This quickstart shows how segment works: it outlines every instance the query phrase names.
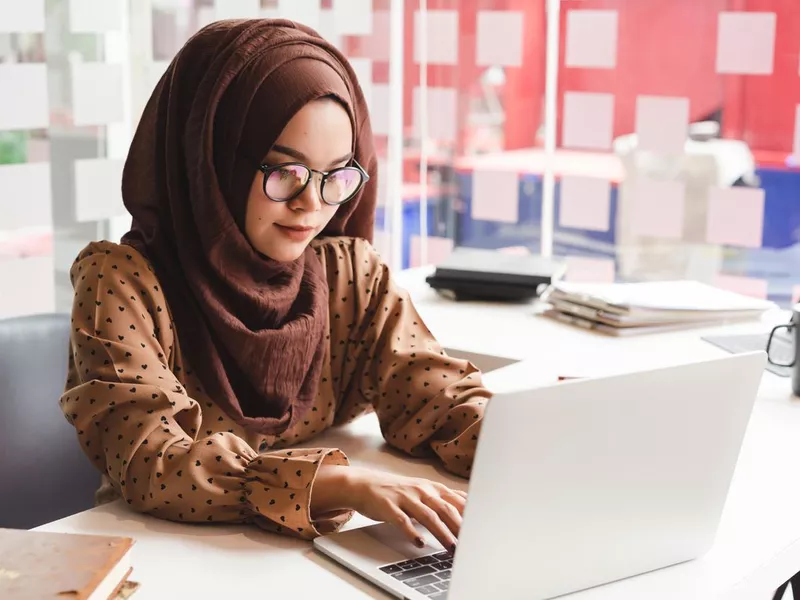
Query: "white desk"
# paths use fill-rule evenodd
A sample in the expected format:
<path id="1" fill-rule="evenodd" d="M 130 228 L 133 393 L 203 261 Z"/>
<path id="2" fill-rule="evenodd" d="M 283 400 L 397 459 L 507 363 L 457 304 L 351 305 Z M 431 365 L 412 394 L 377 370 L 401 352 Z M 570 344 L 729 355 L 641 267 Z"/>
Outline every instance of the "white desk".
<path id="1" fill-rule="evenodd" d="M 612 599 L 685 600 L 702 599 L 771 600 L 774 590 L 800 568 L 800 479 L 794 473 L 800 458 L 800 402 L 791 395 L 789 381 L 767 373 L 764 377 L 714 547 L 706 556 L 694 561 L 568 596 L 572 600 L 608 600 Z M 43 526 L 43 530 L 132 536 L 137 542 L 134 551 L 134 579 L 143 583 L 136 600 L 171 598 L 219 598 L 262 592 L 265 597 L 320 598 L 385 598 L 389 597 L 318 554 L 307 543 L 262 532 L 253 527 L 180 525 L 132 513 L 119 502 Z M 721 355 L 721 351 L 699 339 L 698 330 L 637 338 L 613 339 L 570 328 L 531 315 L 531 306 L 455 304 L 437 298 L 423 282 L 424 269 L 399 274 L 397 278 L 411 292 L 425 321 L 445 347 L 525 361 L 486 375 L 488 387 L 498 391 L 532 381 L 548 382 L 560 374 L 588 375 L 667 365 Z M 467 482 L 448 475 L 433 464 L 401 456 L 385 446 L 373 416 L 320 436 L 319 444 L 341 447 L 355 464 L 394 470 L 407 474 L 433 478 L 465 490 Z M 738 330 L 764 330 L 766 324 L 737 325 Z M 358 516 L 348 526 L 361 526 L 368 521 Z"/>

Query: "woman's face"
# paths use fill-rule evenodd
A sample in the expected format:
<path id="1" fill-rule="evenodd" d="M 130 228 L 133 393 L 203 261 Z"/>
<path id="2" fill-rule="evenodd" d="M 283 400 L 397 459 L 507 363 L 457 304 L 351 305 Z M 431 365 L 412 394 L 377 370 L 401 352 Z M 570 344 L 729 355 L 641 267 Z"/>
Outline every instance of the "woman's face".
<path id="1" fill-rule="evenodd" d="M 338 207 L 325 204 L 320 197 L 320 175 L 314 174 L 303 192 L 288 202 L 275 202 L 266 196 L 263 189 L 263 173 L 259 172 L 254 177 L 248 197 L 244 232 L 256 250 L 274 260 L 282 262 L 292 261 L 300 257 L 313 238 L 322 231 L 335 214 Z M 287 124 L 263 162 L 270 166 L 291 162 L 299 162 L 314 170 L 326 172 L 346 165 L 352 159 L 353 133 L 348 113 L 337 101 L 328 98 L 312 101 L 299 110 Z"/>

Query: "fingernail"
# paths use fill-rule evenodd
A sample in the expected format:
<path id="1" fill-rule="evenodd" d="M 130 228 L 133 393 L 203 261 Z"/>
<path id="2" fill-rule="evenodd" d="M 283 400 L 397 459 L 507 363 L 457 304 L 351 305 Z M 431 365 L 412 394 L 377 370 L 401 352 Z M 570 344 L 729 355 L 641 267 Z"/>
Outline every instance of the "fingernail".
<path id="1" fill-rule="evenodd" d="M 425 543 L 422 537 L 417 537 L 415 541 L 416 546 L 420 548 L 424 548 L 425 547 Z"/>
<path id="2" fill-rule="evenodd" d="M 455 554 L 457 547 L 457 545 L 456 544 L 452 544 L 450 547 L 450 552 L 453 554 Z"/>

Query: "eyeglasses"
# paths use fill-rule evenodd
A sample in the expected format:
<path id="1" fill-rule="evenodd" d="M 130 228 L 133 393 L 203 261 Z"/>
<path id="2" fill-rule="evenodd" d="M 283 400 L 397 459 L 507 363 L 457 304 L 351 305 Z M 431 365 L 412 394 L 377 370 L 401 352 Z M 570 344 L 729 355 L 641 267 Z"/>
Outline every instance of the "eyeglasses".
<path id="1" fill-rule="evenodd" d="M 275 202 L 288 202 L 300 195 L 308 185 L 314 173 L 319 174 L 321 178 L 319 191 L 320 197 L 324 203 L 333 206 L 337 206 L 345 203 L 353 198 L 370 178 L 366 171 L 353 159 L 353 165 L 335 169 L 328 172 L 318 171 L 298 162 L 283 163 L 271 166 L 263 164 L 258 169 L 264 173 L 263 182 L 263 190 L 266 197 Z"/>

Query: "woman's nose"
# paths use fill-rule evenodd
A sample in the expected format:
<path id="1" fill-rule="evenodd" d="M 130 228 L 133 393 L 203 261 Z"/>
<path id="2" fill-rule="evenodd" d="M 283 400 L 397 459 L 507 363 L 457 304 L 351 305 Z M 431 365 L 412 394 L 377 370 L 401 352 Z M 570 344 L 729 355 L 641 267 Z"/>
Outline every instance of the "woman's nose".
<path id="1" fill-rule="evenodd" d="M 321 197 L 321 175 L 312 172 L 310 180 L 303 191 L 295 198 L 290 203 L 290 208 L 297 210 L 303 210 L 309 212 L 314 212 L 320 210 L 323 203 Z"/>

